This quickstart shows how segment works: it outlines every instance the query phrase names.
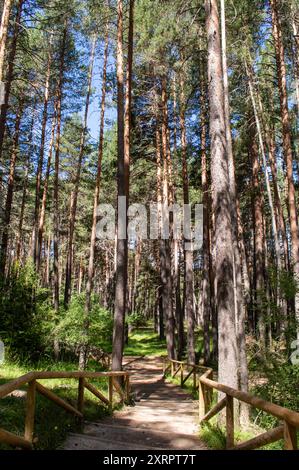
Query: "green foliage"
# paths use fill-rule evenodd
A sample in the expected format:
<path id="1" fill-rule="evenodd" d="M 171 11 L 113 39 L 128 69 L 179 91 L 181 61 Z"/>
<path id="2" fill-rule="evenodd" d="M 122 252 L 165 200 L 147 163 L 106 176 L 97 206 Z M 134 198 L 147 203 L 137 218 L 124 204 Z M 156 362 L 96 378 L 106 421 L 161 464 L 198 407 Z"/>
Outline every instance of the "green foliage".
<path id="1" fill-rule="evenodd" d="M 146 326 L 147 322 L 147 321 L 142 313 L 138 312 L 132 312 L 127 318 L 127 323 L 131 326 L 135 328 L 140 328 Z"/>
<path id="2" fill-rule="evenodd" d="M 296 411 L 299 409 L 299 366 L 281 362 L 282 361 L 275 358 L 273 358 L 272 363 L 264 366 L 263 376 L 264 374 L 268 379 L 261 384 L 255 386 L 253 393 L 260 396 L 266 400 L 270 401 L 287 408 Z M 261 426 L 265 428 L 271 428 L 277 424 L 277 419 L 267 413 L 259 412 L 256 418 L 256 422 Z"/>
<path id="3" fill-rule="evenodd" d="M 72 350 L 82 344 L 82 333 L 84 330 L 84 321 L 85 317 L 84 313 L 85 303 L 85 294 L 80 295 L 73 295 L 69 308 L 66 310 L 62 311 L 60 320 L 53 330 L 53 338 L 57 338 L 62 345 L 67 349 Z M 84 336 L 85 343 L 102 348 L 106 343 L 111 343 L 112 339 L 113 318 L 110 312 L 100 306 L 100 302 L 98 296 L 94 295 L 92 299 L 92 304 L 91 309 L 88 315 L 88 324 L 89 324 L 87 336 Z"/>
<path id="4" fill-rule="evenodd" d="M 47 316 L 50 311 L 48 305 L 48 291 L 39 287 L 37 277 L 33 266 L 31 262 L 27 262 L 23 267 L 15 263 L 11 270 L 9 281 L 1 289 L 1 303 L 0 322 L 1 326 L 0 335 L 5 345 L 6 352 L 10 357 L 17 358 L 24 360 L 34 360 L 39 357 L 44 347 L 44 343 L 45 339 L 44 334 L 45 330 L 44 326 L 48 319 Z"/>

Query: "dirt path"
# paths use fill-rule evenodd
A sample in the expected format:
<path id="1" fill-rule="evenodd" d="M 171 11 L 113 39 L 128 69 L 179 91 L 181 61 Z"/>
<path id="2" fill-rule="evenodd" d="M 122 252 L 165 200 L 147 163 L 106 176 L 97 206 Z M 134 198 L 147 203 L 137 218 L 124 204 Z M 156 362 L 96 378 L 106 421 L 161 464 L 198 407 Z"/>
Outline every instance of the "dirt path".
<path id="1" fill-rule="evenodd" d="M 160 358 L 148 357 L 143 358 L 125 357 L 125 369 L 131 372 L 132 390 L 135 396 L 135 406 L 126 407 L 120 411 L 116 412 L 110 417 L 94 423 L 87 422 L 84 427 L 83 434 L 70 434 L 64 445 L 64 449 L 124 450 L 147 449 L 176 449 L 180 450 L 187 449 L 207 449 L 197 436 L 198 432 L 197 415 L 197 402 L 193 401 L 191 397 L 178 386 L 165 382 L 162 373 L 162 363 Z"/>

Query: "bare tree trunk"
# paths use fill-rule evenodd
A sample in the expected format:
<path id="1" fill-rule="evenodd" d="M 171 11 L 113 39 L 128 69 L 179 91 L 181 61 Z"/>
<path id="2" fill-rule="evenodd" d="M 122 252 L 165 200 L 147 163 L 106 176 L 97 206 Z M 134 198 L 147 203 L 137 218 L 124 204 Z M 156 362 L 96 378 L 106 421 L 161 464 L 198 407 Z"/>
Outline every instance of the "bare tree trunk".
<path id="1" fill-rule="evenodd" d="M 193 261 L 193 252 L 191 247 L 187 245 L 191 245 L 191 239 L 186 236 L 186 233 L 184 236 L 184 300 L 185 316 L 187 320 L 187 345 L 188 363 L 195 363 L 195 342 L 194 335 L 195 323 L 194 300 Z M 183 187 L 183 193 L 184 205 L 189 205 L 189 183 L 187 161 L 187 145 L 185 121 L 185 100 L 184 87 L 185 85 L 183 76 L 181 73 L 180 88 L 180 117 L 181 145 L 182 171 Z M 191 233 L 191 226 L 190 228 L 190 235 Z"/>
<path id="2" fill-rule="evenodd" d="M 248 374 L 246 350 L 246 342 L 245 329 L 246 313 L 243 296 L 242 275 L 241 259 L 239 250 L 238 235 L 237 204 L 236 201 L 237 197 L 237 193 L 235 173 L 235 164 L 233 152 L 230 119 L 229 89 L 227 68 L 226 45 L 225 3 L 225 2 L 225 0 L 221 0 L 221 23 L 222 45 L 222 63 L 223 77 L 224 99 L 224 106 L 228 165 L 230 192 L 233 249 L 234 261 L 233 265 L 234 277 L 235 318 L 238 349 L 239 373 L 240 390 L 248 392 Z M 240 418 L 243 424 L 249 423 L 249 415 L 248 404 L 240 404 Z"/>
<path id="3" fill-rule="evenodd" d="M 37 259 L 38 237 L 38 226 L 40 205 L 41 193 L 41 182 L 43 166 L 46 132 L 48 113 L 49 91 L 50 84 L 51 66 L 52 60 L 51 53 L 50 49 L 48 53 L 48 58 L 46 75 L 44 93 L 44 100 L 42 121 L 41 132 L 41 140 L 40 147 L 36 177 L 35 196 L 34 223 L 32 238 L 32 250 L 33 258 L 35 266 L 37 266 Z"/>
<path id="4" fill-rule="evenodd" d="M 20 130 L 20 125 L 23 112 L 24 101 L 24 97 L 22 96 L 19 102 L 18 109 L 15 121 L 15 133 L 14 131 L 12 150 L 10 161 L 10 165 L 8 179 L 6 199 L 4 211 L 3 224 L 3 229 L 1 247 L 0 268 L 0 272 L 5 278 L 5 271 L 7 259 L 7 254 L 9 234 L 9 226 L 11 218 L 11 213 L 15 180 L 15 168 L 18 155 L 18 150 Z"/>
<path id="5" fill-rule="evenodd" d="M 97 173 L 94 196 L 91 236 L 90 240 L 89 259 L 86 289 L 85 309 L 84 318 L 84 329 L 83 334 L 87 337 L 89 325 L 89 314 L 91 307 L 91 295 L 93 286 L 94 268 L 95 249 L 96 243 L 96 233 L 97 211 L 99 200 L 100 187 L 102 167 L 103 146 L 104 136 L 105 113 L 106 93 L 107 70 L 108 50 L 108 24 L 106 27 L 104 57 L 102 83 L 101 110 L 99 142 L 98 151 Z M 84 369 L 86 365 L 86 344 L 80 349 L 79 366 L 80 369 Z"/>
<path id="6" fill-rule="evenodd" d="M 14 64 L 16 53 L 17 46 L 17 42 L 20 30 L 20 23 L 24 1 L 25 0 L 18 0 L 17 12 L 14 25 L 14 30 L 7 62 L 8 62 L 8 68 L 6 78 L 6 83 L 4 97 L 4 102 L 2 103 L 0 117 L 0 161 L 2 156 L 3 145 L 8 108 L 10 92 L 13 79 Z"/>
<path id="7" fill-rule="evenodd" d="M 53 197 L 54 203 L 53 213 L 54 219 L 53 247 L 54 261 L 53 271 L 54 275 L 54 307 L 56 315 L 58 318 L 59 310 L 59 285 L 60 287 L 59 278 L 59 228 L 60 224 L 59 209 L 59 168 L 60 148 L 61 126 L 61 116 L 62 94 L 62 90 L 64 75 L 64 70 L 65 56 L 67 32 L 68 20 L 65 18 L 60 53 L 60 63 L 59 78 L 57 92 L 57 124 L 55 148 L 55 159 L 54 182 L 54 193 Z M 59 345 L 55 338 L 54 345 L 54 350 L 55 358 L 58 359 L 59 349 Z"/>
<path id="8" fill-rule="evenodd" d="M 263 213 L 261 193 L 260 180 L 259 178 L 260 168 L 258 157 L 258 149 L 256 139 L 256 132 L 251 121 L 249 130 L 250 134 L 250 146 L 249 151 L 252 164 L 253 205 L 254 237 L 254 280 L 255 310 L 255 317 L 257 318 L 258 330 L 262 348 L 264 349 L 266 344 L 266 335 L 264 315 L 264 309 L 262 300 L 265 287 L 265 274 L 264 253 L 263 230 Z"/>
<path id="9" fill-rule="evenodd" d="M 118 197 L 125 197 L 125 214 L 118 214 L 116 257 L 116 276 L 115 297 L 113 338 L 112 361 L 112 370 L 122 370 L 122 364 L 124 341 L 124 327 L 126 308 L 127 286 L 128 253 L 127 234 L 127 214 L 129 191 L 129 168 L 130 146 L 130 124 L 131 102 L 131 90 L 133 47 L 133 14 L 134 0 L 130 0 L 129 32 L 128 41 L 128 59 L 125 118 L 124 122 L 123 58 L 123 4 L 122 0 L 118 0 L 118 23 L 117 46 L 117 85 L 118 95 L 117 99 L 118 107 L 118 117 L 117 121 L 118 133 Z M 121 229 L 126 233 L 121 233 Z"/>
<path id="10" fill-rule="evenodd" d="M 90 59 L 88 74 L 88 82 L 83 123 L 82 131 L 80 141 L 80 146 L 78 159 L 73 189 L 71 193 L 70 204 L 69 227 L 66 265 L 65 278 L 64 307 L 67 308 L 71 298 L 72 284 L 72 280 L 74 241 L 74 233 L 77 209 L 77 204 L 79 189 L 83 156 L 85 149 L 85 144 L 87 128 L 87 122 L 90 99 L 95 52 L 96 42 L 97 37 L 94 34 L 92 41 Z"/>
<path id="11" fill-rule="evenodd" d="M 171 244 L 169 239 L 160 239 L 160 256 L 161 270 L 162 292 L 162 297 L 163 313 L 165 321 L 165 328 L 168 357 L 175 358 L 175 322 L 173 312 L 172 285 L 171 254 Z M 167 220 L 166 210 L 171 198 L 171 188 L 169 183 L 171 175 L 168 145 L 168 130 L 167 107 L 166 79 L 164 76 L 162 79 L 162 153 L 163 160 L 162 209 L 162 219 Z"/>
<path id="12" fill-rule="evenodd" d="M 272 28 L 276 57 L 277 72 L 280 101 L 280 109 L 282 125 L 283 151 L 287 171 L 288 191 L 288 204 L 290 220 L 290 226 L 292 245 L 292 258 L 294 274 L 298 283 L 299 269 L 299 243 L 298 224 L 295 191 L 293 177 L 293 159 L 291 139 L 291 128 L 288 107 L 286 72 L 286 68 L 284 56 L 284 48 L 282 40 L 281 26 L 277 6 L 277 0 L 270 0 L 272 19 Z M 297 323 L 297 338 L 299 341 L 299 290 L 297 289 L 295 300 L 295 316 Z"/>
<path id="13" fill-rule="evenodd" d="M 215 258 L 216 296 L 218 319 L 218 328 L 219 338 L 218 343 L 219 355 L 218 378 L 219 382 L 227 384 L 238 389 L 238 361 L 236 331 L 234 307 L 233 258 L 233 247 L 229 172 L 228 163 L 224 106 L 224 98 L 222 82 L 222 69 L 220 35 L 218 9 L 216 0 L 206 0 L 205 4 L 206 10 L 206 24 L 208 43 L 208 72 L 210 115 L 211 163 L 213 208 L 215 216 L 215 244 L 216 254 Z"/>
<path id="14" fill-rule="evenodd" d="M 22 237 L 24 217 L 26 200 L 27 196 L 28 182 L 28 176 L 29 172 L 30 160 L 32 156 L 33 144 L 33 135 L 35 116 L 35 107 L 36 103 L 34 103 L 32 114 L 32 118 L 30 128 L 29 139 L 29 146 L 26 159 L 25 168 L 22 197 L 20 213 L 19 218 L 18 231 L 16 243 L 16 259 L 19 261 L 21 255 L 22 243 Z"/>
<path id="15" fill-rule="evenodd" d="M 9 21 L 10 13 L 12 4 L 12 0 L 4 0 L 1 20 L 0 33 L 0 82 L 2 82 L 4 74 L 4 65 L 6 48 L 7 36 Z"/>
<path id="16" fill-rule="evenodd" d="M 36 268 L 38 272 L 40 268 L 41 256 L 42 243 L 44 228 L 47 198 L 48 192 L 49 178 L 51 167 L 53 149 L 57 117 L 56 110 L 56 103 L 53 117 L 52 122 L 51 134 L 49 146 L 49 151 L 48 155 L 46 172 L 44 180 L 42 199 L 39 217 L 38 228 L 37 242 L 36 255 Z"/>

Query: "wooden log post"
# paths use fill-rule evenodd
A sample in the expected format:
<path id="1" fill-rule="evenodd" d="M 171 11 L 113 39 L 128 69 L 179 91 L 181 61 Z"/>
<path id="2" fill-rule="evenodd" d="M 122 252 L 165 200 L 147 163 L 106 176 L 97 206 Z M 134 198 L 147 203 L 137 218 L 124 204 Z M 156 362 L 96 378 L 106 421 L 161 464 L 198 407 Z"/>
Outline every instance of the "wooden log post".
<path id="1" fill-rule="evenodd" d="M 173 379 L 174 375 L 174 364 L 175 363 L 171 362 L 171 376 Z"/>
<path id="2" fill-rule="evenodd" d="M 296 428 L 285 421 L 284 424 L 284 446 L 285 450 L 297 450 L 297 432 Z"/>
<path id="3" fill-rule="evenodd" d="M 196 373 L 196 369 L 197 368 L 193 367 L 193 389 L 195 390 L 197 386 L 197 380 Z"/>
<path id="4" fill-rule="evenodd" d="M 226 448 L 229 449 L 233 447 L 234 445 L 234 406 L 233 399 L 230 395 L 226 395 Z"/>
<path id="5" fill-rule="evenodd" d="M 110 412 L 112 412 L 113 406 L 113 377 L 111 376 L 109 376 L 109 381 L 108 385 L 109 391 L 108 389 L 109 402 L 109 406 Z"/>
<path id="6" fill-rule="evenodd" d="M 182 363 L 180 366 L 180 383 L 181 387 L 183 387 L 184 379 L 184 374 L 183 376 L 184 372 L 183 365 Z"/>
<path id="7" fill-rule="evenodd" d="M 84 395 L 85 379 L 84 377 L 80 377 L 78 383 L 78 398 L 77 407 L 79 412 L 83 414 L 84 410 Z"/>
<path id="8" fill-rule="evenodd" d="M 128 404 L 130 401 L 130 377 L 128 374 L 125 378 L 125 399 Z"/>
<path id="9" fill-rule="evenodd" d="M 26 402 L 26 410 L 25 427 L 24 438 L 31 443 L 33 442 L 34 425 L 35 411 L 36 389 L 36 382 L 37 381 L 33 380 L 28 383 L 27 397 Z"/>
<path id="10" fill-rule="evenodd" d="M 206 393 L 206 387 L 200 380 L 199 382 L 199 420 L 200 420 L 205 416 L 207 412 Z"/>

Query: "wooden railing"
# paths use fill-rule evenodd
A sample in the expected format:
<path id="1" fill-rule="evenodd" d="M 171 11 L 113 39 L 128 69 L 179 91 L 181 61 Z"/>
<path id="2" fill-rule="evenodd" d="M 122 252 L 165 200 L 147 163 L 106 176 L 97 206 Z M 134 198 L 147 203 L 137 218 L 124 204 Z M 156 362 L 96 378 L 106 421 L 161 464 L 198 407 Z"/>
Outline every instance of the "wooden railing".
<path id="1" fill-rule="evenodd" d="M 213 380 L 213 370 L 209 368 L 204 368 L 194 364 L 190 364 L 181 361 L 171 360 L 167 358 L 164 364 L 164 376 L 170 370 L 171 376 L 175 377 L 180 370 L 181 384 L 183 386 L 187 379 L 193 374 L 193 387 L 199 387 L 199 420 L 200 424 L 207 422 L 225 408 L 226 412 L 226 448 L 232 450 L 252 450 L 277 441 L 283 438 L 285 450 L 297 450 L 297 430 L 299 427 L 299 413 L 288 409 L 267 401 L 243 391 L 238 390 L 217 382 Z M 235 445 L 234 440 L 234 399 L 247 404 L 254 408 L 261 410 L 279 419 L 281 423 L 280 425 L 247 441 Z M 212 408 L 213 389 L 221 393 L 223 396 Z M 186 369 L 187 375 L 183 377 Z"/>
<path id="2" fill-rule="evenodd" d="M 0 398 L 3 398 L 23 386 L 28 385 L 27 389 L 26 408 L 24 437 L 12 433 L 0 428 L 0 442 L 16 447 L 26 449 L 33 449 L 33 441 L 35 414 L 36 391 L 42 395 L 78 418 L 83 420 L 84 414 L 84 390 L 85 388 L 94 395 L 108 407 L 112 412 L 114 395 L 113 394 L 114 390 L 118 393 L 122 402 L 129 401 L 130 393 L 130 377 L 128 372 L 122 371 L 98 372 L 80 371 L 68 372 L 70 371 L 62 372 L 43 371 L 45 372 L 31 372 L 0 386 Z M 78 379 L 78 395 L 77 408 L 61 398 L 49 389 L 45 387 L 38 381 L 44 379 Z M 108 381 L 108 395 L 107 397 L 88 381 L 87 379 L 106 378 Z M 123 378 L 124 383 L 124 387 L 120 386 L 118 378 Z"/>

